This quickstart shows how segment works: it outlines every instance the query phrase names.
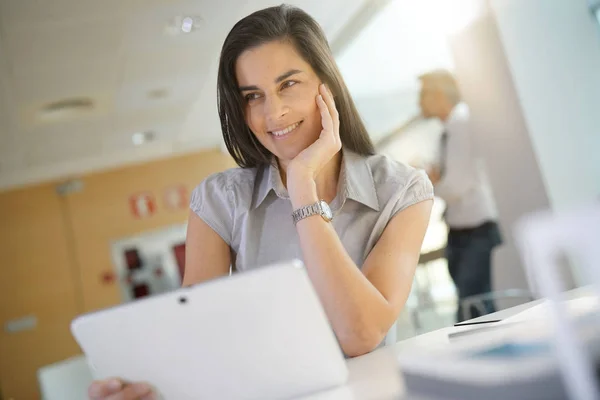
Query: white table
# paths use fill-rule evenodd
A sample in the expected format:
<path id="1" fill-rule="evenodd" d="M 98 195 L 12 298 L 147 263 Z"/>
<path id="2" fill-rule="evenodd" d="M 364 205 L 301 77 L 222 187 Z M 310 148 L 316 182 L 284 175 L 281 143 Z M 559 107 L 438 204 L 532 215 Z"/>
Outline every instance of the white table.
<path id="1" fill-rule="evenodd" d="M 382 348 L 363 356 L 348 360 L 348 367 L 350 372 L 349 381 L 345 386 L 329 391 L 320 393 L 303 398 L 303 400 L 382 400 L 403 398 L 406 394 L 396 356 L 404 349 L 417 344 L 426 344 L 431 347 L 448 345 L 448 334 L 465 328 L 448 327 L 399 342 L 395 345 Z"/>
<path id="2" fill-rule="evenodd" d="M 426 343 L 430 346 L 439 345 L 444 345 L 448 343 L 448 333 L 462 328 L 449 327 L 412 338 L 398 343 L 392 346 L 384 347 L 364 356 L 348 360 L 348 365 L 350 374 L 348 383 L 344 386 L 327 392 L 323 392 L 304 398 L 304 400 L 345 400 L 349 399 L 364 400 L 397 399 L 405 393 L 396 359 L 397 355 L 402 349 L 418 343 Z M 44 399 L 77 400 L 82 400 L 86 398 L 87 388 L 92 379 L 84 357 L 80 356 L 42 368 L 39 373 L 40 383 Z"/>
<path id="3" fill-rule="evenodd" d="M 394 345 L 379 349 L 369 354 L 349 360 L 348 365 L 350 374 L 348 383 L 342 387 L 303 398 L 302 400 L 368 400 L 407 399 L 406 393 L 401 373 L 401 367 L 397 361 L 398 356 L 403 350 L 416 346 L 424 346 L 430 349 L 446 346 L 450 343 L 449 337 L 450 333 L 472 329 L 476 326 L 470 326 L 456 327 L 452 326 L 434 331 L 399 342 Z M 469 322 L 499 319 L 507 319 L 533 307 L 541 304 L 546 300 L 542 299 L 526 303 L 473 319 Z M 567 299 L 576 299 L 590 294 L 589 288 L 583 287 L 567 292 Z M 411 395 L 410 400 L 416 399 Z"/>

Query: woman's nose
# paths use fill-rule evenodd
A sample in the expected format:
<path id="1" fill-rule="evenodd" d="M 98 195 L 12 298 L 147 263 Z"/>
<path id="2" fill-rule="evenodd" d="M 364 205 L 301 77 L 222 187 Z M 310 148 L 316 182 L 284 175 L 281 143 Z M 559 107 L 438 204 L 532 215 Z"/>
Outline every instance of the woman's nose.
<path id="1" fill-rule="evenodd" d="M 285 115 L 288 111 L 288 107 L 282 99 L 278 96 L 270 96 L 265 99 L 265 106 L 264 111 L 266 119 L 272 121 L 276 121 Z"/>

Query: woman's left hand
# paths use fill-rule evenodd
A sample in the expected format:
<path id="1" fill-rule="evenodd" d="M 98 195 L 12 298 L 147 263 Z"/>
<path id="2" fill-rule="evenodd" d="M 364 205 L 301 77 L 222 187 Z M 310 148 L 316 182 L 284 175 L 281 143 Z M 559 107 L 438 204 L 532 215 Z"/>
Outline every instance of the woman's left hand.
<path id="1" fill-rule="evenodd" d="M 288 179 L 298 177 L 314 180 L 322 169 L 341 149 L 341 141 L 339 131 L 339 115 L 331 92 L 326 87 L 324 83 L 319 86 L 320 94 L 315 98 L 321 114 L 322 128 L 319 138 L 315 142 L 300 153 L 291 161 L 288 167 Z"/>

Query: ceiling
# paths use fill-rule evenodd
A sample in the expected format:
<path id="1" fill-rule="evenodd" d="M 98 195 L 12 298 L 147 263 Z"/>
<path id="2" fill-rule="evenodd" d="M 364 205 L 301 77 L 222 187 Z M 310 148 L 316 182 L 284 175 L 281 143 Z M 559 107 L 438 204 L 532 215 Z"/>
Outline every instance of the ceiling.
<path id="1" fill-rule="evenodd" d="M 260 0 L 251 1 L 235 0 L 219 1 L 205 0 L 0 0 L 0 190 L 52 179 L 57 179 L 202 149 L 221 147 L 221 136 L 216 109 L 216 69 L 219 51 L 226 34 L 236 21 L 250 12 L 279 2 Z M 299 0 L 293 2 L 318 19 L 331 41 L 369 0 Z M 84 99 L 93 105 L 71 115 L 55 115 L 41 112 L 48 104 L 65 99 Z M 165 27 L 175 16 L 200 16 L 199 28 L 191 34 L 172 35 L 165 33 Z M 132 133 L 153 131 L 156 139 L 141 146 L 132 143 Z"/>

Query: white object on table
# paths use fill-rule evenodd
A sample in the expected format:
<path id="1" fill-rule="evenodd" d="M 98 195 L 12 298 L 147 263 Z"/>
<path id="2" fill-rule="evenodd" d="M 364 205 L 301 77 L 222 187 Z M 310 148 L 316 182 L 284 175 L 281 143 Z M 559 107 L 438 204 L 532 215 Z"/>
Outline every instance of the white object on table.
<path id="1" fill-rule="evenodd" d="M 563 213 L 541 212 L 524 218 L 516 228 L 516 235 L 523 260 L 528 270 L 528 275 L 534 279 L 541 295 L 549 300 L 551 319 L 555 334 L 554 336 L 559 363 L 570 398 L 585 400 L 600 400 L 600 388 L 596 379 L 594 365 L 587 352 L 583 349 L 563 300 L 564 286 L 560 278 L 558 261 L 563 252 L 568 251 L 575 252 L 583 262 L 584 270 L 593 283 L 592 287 L 597 297 L 600 286 L 600 272 L 597 265 L 600 259 L 600 247 L 598 241 L 600 237 L 600 204 L 595 203 L 590 206 Z"/>
<path id="2" fill-rule="evenodd" d="M 291 261 L 264 267 L 253 271 L 210 281 L 77 317 L 72 324 L 73 335 L 86 355 L 96 379 L 117 376 L 128 381 L 146 381 L 156 386 L 157 397 L 172 400 L 205 398 L 212 399 L 277 399 L 308 394 L 342 385 L 349 378 L 346 363 L 317 295 L 301 262 Z"/>
<path id="3" fill-rule="evenodd" d="M 459 327 L 452 326 L 444 328 L 398 342 L 393 346 L 382 348 L 364 356 L 348 360 L 349 380 L 346 385 L 337 389 L 304 397 L 298 400 L 395 400 L 406 399 L 407 393 L 401 373 L 403 367 L 397 363 L 398 356 L 413 351 L 415 347 L 425 348 L 429 350 L 444 349 L 455 343 L 448 337 L 452 333 L 479 329 L 483 325 L 472 325 Z M 544 302 L 534 301 L 493 313 L 485 317 L 492 318 L 496 315 L 507 320 L 517 321 L 532 320 L 538 320 L 548 311 L 536 306 Z M 566 293 L 572 299 L 569 303 L 569 308 L 573 310 L 575 314 L 588 310 L 593 303 L 589 297 L 589 288 L 579 288 Z M 474 334 L 469 340 L 476 341 L 485 340 L 478 334 Z M 411 393 L 411 400 L 416 399 Z"/>
<path id="4" fill-rule="evenodd" d="M 76 356 L 69 359 L 48 365 L 43 367 L 38 370 L 38 379 L 42 400 L 83 400 L 88 398 L 87 394 L 88 388 L 93 379 L 90 369 L 84 356 Z"/>

